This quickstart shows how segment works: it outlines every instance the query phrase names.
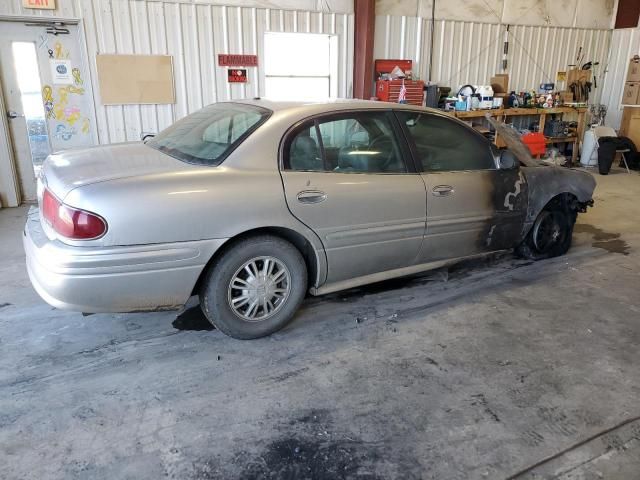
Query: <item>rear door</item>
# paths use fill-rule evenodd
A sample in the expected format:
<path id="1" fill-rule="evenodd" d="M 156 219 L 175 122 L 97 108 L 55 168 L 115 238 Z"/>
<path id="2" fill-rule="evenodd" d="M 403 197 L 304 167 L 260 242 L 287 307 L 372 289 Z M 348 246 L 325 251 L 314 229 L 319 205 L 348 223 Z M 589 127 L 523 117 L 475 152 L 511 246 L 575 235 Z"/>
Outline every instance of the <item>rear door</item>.
<path id="1" fill-rule="evenodd" d="M 423 179 L 412 166 L 408 152 L 395 118 L 390 111 L 358 111 L 319 117 L 303 123 L 288 134 L 284 143 L 282 175 L 288 207 L 295 216 L 317 233 L 325 247 L 328 264 L 327 282 L 331 283 L 411 265 L 417 259 L 423 239 L 426 216 L 426 194 Z"/>
<path id="2" fill-rule="evenodd" d="M 524 178 L 517 169 L 499 170 L 488 141 L 474 131 L 452 119 L 431 113 L 404 111 L 397 114 L 409 140 L 427 188 L 427 223 L 425 239 L 418 261 L 425 262 L 468 256 L 483 252 L 511 247 L 518 237 L 526 205 Z"/>

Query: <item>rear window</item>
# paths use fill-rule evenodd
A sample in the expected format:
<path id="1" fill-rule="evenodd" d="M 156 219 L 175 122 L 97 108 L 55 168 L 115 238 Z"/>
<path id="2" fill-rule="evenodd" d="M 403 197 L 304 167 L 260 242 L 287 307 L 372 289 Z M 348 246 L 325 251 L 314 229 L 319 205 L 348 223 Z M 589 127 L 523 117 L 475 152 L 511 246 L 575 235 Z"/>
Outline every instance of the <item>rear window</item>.
<path id="1" fill-rule="evenodd" d="M 219 165 L 232 151 L 270 116 L 271 111 L 257 106 L 233 103 L 219 103 L 213 104 L 185 117 L 161 132 L 147 143 L 147 145 L 180 160 L 190 163 L 206 165 Z"/>

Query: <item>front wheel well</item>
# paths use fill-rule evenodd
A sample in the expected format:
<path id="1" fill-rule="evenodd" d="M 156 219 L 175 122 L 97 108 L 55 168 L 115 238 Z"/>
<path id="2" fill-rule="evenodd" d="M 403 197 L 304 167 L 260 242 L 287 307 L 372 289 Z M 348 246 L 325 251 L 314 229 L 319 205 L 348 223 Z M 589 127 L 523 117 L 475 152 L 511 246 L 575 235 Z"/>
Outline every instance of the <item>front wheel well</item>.
<path id="1" fill-rule="evenodd" d="M 569 192 L 565 192 L 555 196 L 542 208 L 538 214 L 542 211 L 556 208 L 561 209 L 565 208 L 575 215 L 586 212 L 588 207 L 593 205 L 593 198 L 586 201 L 580 201 L 575 194 Z"/>
<path id="2" fill-rule="evenodd" d="M 318 273 L 318 263 L 314 249 L 311 243 L 301 234 L 293 230 L 283 227 L 261 227 L 241 233 L 227 240 L 214 254 L 207 263 L 200 274 L 192 290 L 191 295 L 198 295 L 203 281 L 209 269 L 215 261 L 220 256 L 240 241 L 250 237 L 265 235 L 271 235 L 285 240 L 295 246 L 304 258 L 308 274 L 308 286 L 315 286 Z"/>
<path id="3" fill-rule="evenodd" d="M 577 204 L 577 197 L 573 194 L 568 192 L 564 192 L 555 196 L 545 205 L 541 211 L 548 210 L 559 209 L 563 209 L 567 208 L 570 210 L 576 210 Z"/>
<path id="4" fill-rule="evenodd" d="M 594 202 L 590 199 L 586 201 L 580 201 L 576 195 L 570 192 L 563 192 L 552 197 L 544 206 L 536 208 L 535 204 L 533 210 L 529 212 L 528 217 L 529 221 L 534 221 L 539 216 L 541 212 L 545 210 L 562 209 L 566 209 L 575 215 L 586 212 L 588 206 L 592 206 Z"/>
<path id="5" fill-rule="evenodd" d="M 554 196 L 541 208 L 529 213 L 528 220 L 522 233 L 521 239 L 524 240 L 530 231 L 535 221 L 542 212 L 546 210 L 564 210 L 572 215 L 574 223 L 578 212 L 585 212 L 587 207 L 593 204 L 593 200 L 586 202 L 580 202 L 574 194 L 569 192 L 564 192 Z"/>

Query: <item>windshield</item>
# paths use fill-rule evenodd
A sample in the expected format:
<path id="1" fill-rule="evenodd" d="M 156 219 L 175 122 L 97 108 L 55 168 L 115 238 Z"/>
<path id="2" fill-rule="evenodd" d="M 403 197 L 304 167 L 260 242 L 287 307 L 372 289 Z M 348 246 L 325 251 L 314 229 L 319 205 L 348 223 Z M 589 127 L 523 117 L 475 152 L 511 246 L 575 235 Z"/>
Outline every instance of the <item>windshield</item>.
<path id="1" fill-rule="evenodd" d="M 147 145 L 180 160 L 190 163 L 206 165 L 218 165 L 243 141 L 270 116 L 271 112 L 266 109 L 252 105 L 233 103 L 218 103 L 213 104 L 185 117 L 161 132 L 147 143 Z"/>

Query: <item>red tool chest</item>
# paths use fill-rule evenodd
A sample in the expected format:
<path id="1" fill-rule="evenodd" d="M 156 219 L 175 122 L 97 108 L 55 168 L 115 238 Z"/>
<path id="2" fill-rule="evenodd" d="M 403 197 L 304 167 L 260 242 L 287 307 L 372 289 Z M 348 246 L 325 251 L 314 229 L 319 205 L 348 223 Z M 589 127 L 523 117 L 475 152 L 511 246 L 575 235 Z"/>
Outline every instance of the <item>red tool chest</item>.
<path id="1" fill-rule="evenodd" d="M 376 95 L 381 101 L 398 102 L 398 98 L 403 80 L 378 80 L 376 83 Z M 424 82 L 420 81 L 404 80 L 406 91 L 406 103 L 419 106 L 423 104 L 423 98 L 424 94 L 423 90 Z"/>
<path id="2" fill-rule="evenodd" d="M 383 101 L 393 102 L 397 103 L 399 94 L 403 83 L 403 80 L 376 80 L 376 97 Z M 406 103 L 416 105 L 423 105 L 424 97 L 424 82 L 405 79 L 404 84 L 406 88 Z M 375 61 L 376 78 L 385 73 L 390 73 L 396 65 L 404 71 L 411 71 L 412 67 L 412 60 L 394 60 L 385 59 Z"/>

